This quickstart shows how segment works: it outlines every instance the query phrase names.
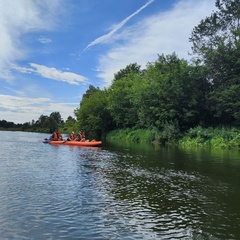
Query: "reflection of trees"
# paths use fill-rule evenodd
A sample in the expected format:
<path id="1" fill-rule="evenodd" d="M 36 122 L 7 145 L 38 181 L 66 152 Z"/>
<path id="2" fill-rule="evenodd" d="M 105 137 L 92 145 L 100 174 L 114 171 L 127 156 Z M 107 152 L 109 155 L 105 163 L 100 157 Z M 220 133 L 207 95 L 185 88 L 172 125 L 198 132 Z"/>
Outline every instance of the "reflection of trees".
<path id="1" fill-rule="evenodd" d="M 229 186 L 236 187 L 233 181 L 228 182 L 233 166 L 229 169 L 228 180 L 221 177 L 221 172 L 225 166 L 219 160 L 220 168 L 218 166 L 209 164 L 205 167 L 206 162 L 211 162 L 210 159 L 206 160 L 206 152 L 201 154 L 197 152 L 189 154 L 190 153 L 177 149 L 164 149 L 152 154 L 142 154 L 138 151 L 134 152 L 130 150 L 120 152 L 113 157 L 104 168 L 98 169 L 101 173 L 101 186 L 113 200 L 108 210 L 113 215 L 117 215 L 128 222 L 132 222 L 134 227 L 145 227 L 155 232 L 172 236 L 177 233 L 183 238 L 191 235 L 220 237 L 222 239 L 226 239 L 230 237 L 230 233 L 239 237 L 237 230 L 239 223 L 236 219 L 240 212 L 237 202 L 231 199 L 239 199 L 237 188 L 233 191 L 229 191 Z M 208 155 L 208 158 L 212 158 L 214 156 Z M 222 231 L 222 226 L 225 226 L 224 231 Z M 121 208 L 121 214 L 117 211 Z"/>

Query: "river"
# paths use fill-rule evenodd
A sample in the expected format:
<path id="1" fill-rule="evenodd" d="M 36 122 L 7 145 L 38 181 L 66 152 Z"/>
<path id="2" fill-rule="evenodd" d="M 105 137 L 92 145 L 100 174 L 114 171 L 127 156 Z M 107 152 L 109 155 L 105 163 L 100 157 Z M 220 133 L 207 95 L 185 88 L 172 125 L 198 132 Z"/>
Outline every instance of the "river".
<path id="1" fill-rule="evenodd" d="M 143 145 L 103 143 L 101 147 L 94 147 L 54 146 L 42 143 L 41 139 L 49 136 L 45 134 L 33 133 L 0 131 L 0 239 L 89 239 L 93 240 L 116 239 L 204 239 L 240 239 L 240 152 L 232 150 L 190 149 L 149 146 Z"/>

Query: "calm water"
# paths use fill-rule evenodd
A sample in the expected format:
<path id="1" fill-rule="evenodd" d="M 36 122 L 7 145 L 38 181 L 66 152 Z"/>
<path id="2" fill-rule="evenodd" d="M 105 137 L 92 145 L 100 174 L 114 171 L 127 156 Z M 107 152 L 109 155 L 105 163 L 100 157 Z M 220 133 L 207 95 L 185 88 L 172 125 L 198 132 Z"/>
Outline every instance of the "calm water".
<path id="1" fill-rule="evenodd" d="M 65 146 L 54 146 L 42 143 L 41 139 L 49 136 L 45 134 L 15 132 L 0 132 L 0 239 L 120 239 L 240 239 L 240 151 L 185 150 L 166 148 L 157 148 L 150 146 L 104 145 L 98 148 L 89 148 Z"/>

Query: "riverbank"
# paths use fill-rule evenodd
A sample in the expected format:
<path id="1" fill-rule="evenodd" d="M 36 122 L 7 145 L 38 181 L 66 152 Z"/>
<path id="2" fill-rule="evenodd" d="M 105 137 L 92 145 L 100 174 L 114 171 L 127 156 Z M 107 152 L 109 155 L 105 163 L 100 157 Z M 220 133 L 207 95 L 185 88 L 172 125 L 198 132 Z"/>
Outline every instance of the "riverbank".
<path id="1" fill-rule="evenodd" d="M 23 127 L 19 128 L 15 127 L 11 128 L 2 128 L 4 127 L 0 128 L 0 131 L 4 131 L 19 132 L 27 132 L 42 133 L 48 133 L 49 135 L 49 129 L 41 128 L 25 128 Z"/>
<path id="2" fill-rule="evenodd" d="M 115 140 L 119 140 L 128 141 L 138 143 L 158 144 L 163 145 L 175 145 L 193 147 L 208 147 L 226 149 L 240 149 L 240 129 L 232 127 L 206 128 L 204 128 L 200 127 L 193 128 L 184 133 L 180 133 L 179 131 L 172 129 L 165 130 L 161 132 L 157 129 L 122 129 L 116 130 L 109 132 L 106 136 L 107 141 Z"/>

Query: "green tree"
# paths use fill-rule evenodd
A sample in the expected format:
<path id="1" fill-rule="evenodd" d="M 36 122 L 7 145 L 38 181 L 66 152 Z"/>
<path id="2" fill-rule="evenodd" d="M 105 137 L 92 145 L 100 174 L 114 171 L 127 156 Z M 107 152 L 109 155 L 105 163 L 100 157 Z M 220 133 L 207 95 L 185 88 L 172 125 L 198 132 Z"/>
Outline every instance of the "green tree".
<path id="1" fill-rule="evenodd" d="M 186 60 L 179 59 L 174 52 L 173 54 L 165 56 L 161 54 L 156 62 L 148 64 L 147 69 L 144 76 L 145 82 L 142 86 L 142 98 L 139 111 L 139 118 L 141 123 L 146 126 L 158 127 L 156 128 L 161 129 L 168 123 L 174 122 L 175 125 L 180 127 L 180 129 L 187 129 L 195 125 L 199 122 L 199 107 L 203 112 L 203 107 L 205 99 L 205 89 L 204 85 L 207 85 L 204 71 L 199 67 L 190 66 Z"/>
<path id="2" fill-rule="evenodd" d="M 240 93 L 240 85 L 238 84 L 234 84 L 236 85 L 232 85 L 225 89 L 215 91 L 210 93 L 209 96 L 208 101 L 209 109 L 212 113 L 215 120 L 213 123 L 216 125 L 219 125 L 219 121 L 222 125 L 227 125 L 231 124 L 240 125 L 240 103 L 239 99 Z"/>
<path id="3" fill-rule="evenodd" d="M 97 88 L 92 85 L 90 85 L 86 92 L 86 93 L 83 94 L 83 99 L 87 98 L 94 94 L 100 90 L 97 86 Z"/>
<path id="4" fill-rule="evenodd" d="M 52 133 L 56 130 L 54 129 L 58 129 L 59 127 L 59 125 L 53 116 L 52 116 L 48 117 L 48 118 L 45 123 L 45 126 L 44 127 L 48 128 L 50 133 Z"/>
<path id="5" fill-rule="evenodd" d="M 133 73 L 137 74 L 141 74 L 141 69 L 140 71 L 141 66 L 136 63 L 131 64 L 127 65 L 124 69 L 119 70 L 115 75 L 114 73 L 114 77 L 113 82 L 114 82 L 125 77 L 129 74 Z"/>
<path id="6" fill-rule="evenodd" d="M 135 89 L 134 85 L 141 82 L 141 77 L 139 73 L 135 73 L 131 72 L 124 76 L 125 77 L 120 78 L 116 81 L 114 81 L 108 90 L 109 95 L 108 102 L 108 108 L 112 117 L 118 128 L 134 127 L 138 121 L 138 109 L 136 104 L 136 100 L 134 99 L 135 95 Z"/>
<path id="7" fill-rule="evenodd" d="M 210 16 L 201 21 L 199 25 L 194 28 L 191 35 L 190 40 L 193 44 L 192 50 L 201 60 L 207 68 L 209 75 L 209 80 L 212 85 L 212 91 L 209 93 L 208 104 L 209 113 L 211 110 L 216 124 L 239 124 L 239 119 L 240 111 L 238 107 L 240 104 L 240 100 L 235 97 L 239 92 L 240 77 L 239 79 L 240 71 L 240 44 L 239 40 L 240 34 L 240 0 L 217 0 L 216 3 L 217 10 Z"/>
<path id="8" fill-rule="evenodd" d="M 5 120 L 1 120 L 0 123 L 0 127 L 5 128 L 11 128 L 15 127 L 15 126 L 14 122 L 9 122 Z"/>
<path id="9" fill-rule="evenodd" d="M 49 116 L 43 115 L 42 114 L 36 122 L 41 128 L 47 127 L 47 123 L 48 117 Z"/>
<path id="10" fill-rule="evenodd" d="M 50 114 L 50 118 L 51 118 L 57 122 L 58 124 L 63 123 L 63 122 L 60 112 L 53 112 Z"/>
<path id="11" fill-rule="evenodd" d="M 78 129 L 77 120 L 71 116 L 68 116 L 68 117 L 64 124 L 64 132 L 69 133 L 69 135 L 72 131 L 76 132 L 80 129 Z"/>
<path id="12" fill-rule="evenodd" d="M 81 102 L 80 103 L 80 107 L 74 111 L 76 118 L 77 116 L 78 125 L 78 129 L 84 129 L 85 132 L 87 136 L 87 138 L 95 138 L 99 139 L 100 138 L 108 131 L 113 129 L 113 124 L 112 117 L 111 117 L 107 108 L 107 91 L 105 90 L 94 89 L 93 86 L 89 86 L 89 91 L 87 91 L 88 94 L 84 96 Z"/>

